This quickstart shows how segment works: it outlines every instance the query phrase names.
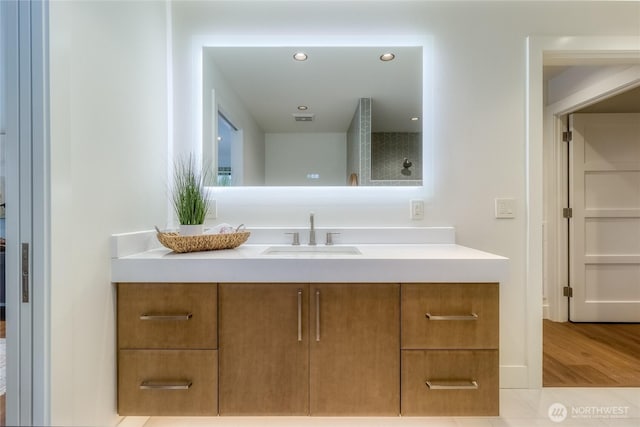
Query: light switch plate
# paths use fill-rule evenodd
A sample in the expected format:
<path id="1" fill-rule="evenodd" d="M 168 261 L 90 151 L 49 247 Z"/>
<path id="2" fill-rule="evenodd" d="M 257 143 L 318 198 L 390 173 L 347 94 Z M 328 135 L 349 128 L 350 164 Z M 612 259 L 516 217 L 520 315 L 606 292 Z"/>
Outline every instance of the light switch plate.
<path id="1" fill-rule="evenodd" d="M 495 218 L 502 219 L 508 219 L 515 218 L 515 199 L 505 198 L 495 198 Z"/>

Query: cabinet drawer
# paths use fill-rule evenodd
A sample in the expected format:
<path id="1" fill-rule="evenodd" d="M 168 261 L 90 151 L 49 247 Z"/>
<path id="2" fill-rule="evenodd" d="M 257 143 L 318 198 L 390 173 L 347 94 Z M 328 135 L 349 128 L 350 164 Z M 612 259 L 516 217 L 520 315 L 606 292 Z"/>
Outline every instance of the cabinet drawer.
<path id="1" fill-rule="evenodd" d="M 218 354 L 216 350 L 120 350 L 118 364 L 118 411 L 120 415 L 217 415 L 217 368 Z"/>
<path id="2" fill-rule="evenodd" d="M 403 284 L 401 293 L 402 309 L 402 349 L 446 349 L 469 348 L 498 348 L 499 314 L 498 283 L 463 283 L 453 284 L 444 283 L 440 284 Z"/>
<path id="3" fill-rule="evenodd" d="M 217 349 L 217 284 L 145 283 L 119 283 L 118 288 L 118 348 L 167 348 Z"/>
<path id="4" fill-rule="evenodd" d="M 402 359 L 401 413 L 405 416 L 442 416 L 499 415 L 499 391 L 498 350 L 402 350 Z"/>

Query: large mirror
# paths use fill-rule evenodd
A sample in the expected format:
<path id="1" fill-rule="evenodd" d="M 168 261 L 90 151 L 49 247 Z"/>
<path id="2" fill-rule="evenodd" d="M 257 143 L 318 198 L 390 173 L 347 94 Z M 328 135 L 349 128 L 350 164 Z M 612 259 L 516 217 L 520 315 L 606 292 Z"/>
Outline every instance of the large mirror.
<path id="1" fill-rule="evenodd" d="M 235 47 L 204 47 L 202 59 L 203 139 L 203 159 L 212 176 L 210 184 L 220 186 L 329 186 L 422 185 L 422 92 L 422 46 L 334 47 Z"/>

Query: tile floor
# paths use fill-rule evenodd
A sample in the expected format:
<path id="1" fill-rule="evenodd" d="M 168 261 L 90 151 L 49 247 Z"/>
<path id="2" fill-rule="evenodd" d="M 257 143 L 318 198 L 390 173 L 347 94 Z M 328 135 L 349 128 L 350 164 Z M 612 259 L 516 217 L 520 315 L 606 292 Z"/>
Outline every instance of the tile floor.
<path id="1" fill-rule="evenodd" d="M 586 427 L 640 427 L 640 388 L 544 388 L 539 390 L 517 389 L 501 389 L 501 417 L 462 417 L 362 418 L 270 417 L 153 417 L 146 419 L 126 418 L 119 426 L 134 425 L 136 420 L 145 427 L 385 427 L 536 427 L 559 426 Z M 566 410 L 566 419 L 554 421 L 549 415 L 549 408 L 555 404 L 562 404 Z M 619 415 L 606 415 L 606 411 L 616 413 Z"/>

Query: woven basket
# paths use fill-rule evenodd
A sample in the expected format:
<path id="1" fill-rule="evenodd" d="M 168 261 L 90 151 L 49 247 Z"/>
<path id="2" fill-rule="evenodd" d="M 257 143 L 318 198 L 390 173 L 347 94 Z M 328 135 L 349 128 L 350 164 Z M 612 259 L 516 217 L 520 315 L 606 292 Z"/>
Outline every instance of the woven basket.
<path id="1" fill-rule="evenodd" d="M 156 236 L 162 245 L 176 252 L 182 253 L 213 250 L 230 249 L 237 247 L 246 242 L 250 235 L 250 232 L 246 231 L 224 234 L 210 234 L 191 236 L 181 236 L 177 233 L 162 232 L 158 231 Z"/>

